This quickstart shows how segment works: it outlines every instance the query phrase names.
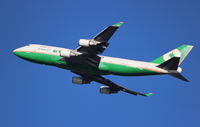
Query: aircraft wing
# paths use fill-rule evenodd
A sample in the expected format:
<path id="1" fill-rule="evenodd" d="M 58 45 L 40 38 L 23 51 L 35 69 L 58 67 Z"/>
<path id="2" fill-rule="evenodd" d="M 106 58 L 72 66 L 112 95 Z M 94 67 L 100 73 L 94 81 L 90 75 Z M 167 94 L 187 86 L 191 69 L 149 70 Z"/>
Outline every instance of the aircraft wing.
<path id="1" fill-rule="evenodd" d="M 95 40 L 101 42 L 108 42 L 108 41 L 119 27 L 123 24 L 124 24 L 124 22 L 121 22 L 117 23 L 108 27 L 102 31 L 97 35 L 93 38 Z"/>
<path id="2" fill-rule="evenodd" d="M 110 80 L 103 77 L 99 75 L 89 75 L 76 72 L 72 72 L 78 74 L 78 75 L 82 75 L 81 76 L 96 82 L 100 83 L 104 85 L 109 86 L 112 91 L 117 91 L 115 92 L 121 91 L 134 95 L 149 96 L 153 94 L 153 93 L 144 94 L 139 92 L 134 91 L 127 88 L 121 86 L 115 83 Z"/>
<path id="3" fill-rule="evenodd" d="M 125 23 L 121 22 L 118 22 L 120 23 L 117 23 L 108 27 L 101 32 L 92 39 L 86 40 L 88 39 L 80 39 L 79 44 L 80 45 L 82 44 L 82 46 L 80 46 L 75 50 L 75 55 L 70 57 L 71 58 L 65 57 L 64 57 L 59 60 L 66 61 L 69 63 L 77 63 L 86 64 L 96 68 L 98 68 L 101 58 L 97 55 L 103 53 L 103 51 L 107 48 L 109 44 L 108 41 L 119 27 L 123 24 Z M 81 54 L 76 55 L 76 51 L 77 51 Z M 73 52 L 72 53 L 73 55 Z"/>
<path id="4" fill-rule="evenodd" d="M 112 90 L 121 91 L 131 94 L 135 95 L 148 96 L 152 95 L 152 93 L 145 94 L 131 90 L 121 86 L 113 82 L 112 81 L 105 78 L 101 76 L 93 76 L 92 79 L 97 82 L 105 85 L 110 87 Z"/>
<path id="5" fill-rule="evenodd" d="M 92 56 L 103 53 L 103 51 L 107 48 L 109 44 L 108 41 L 119 27 L 123 24 L 124 24 L 124 22 L 121 22 L 117 23 L 108 27 L 94 37 L 90 40 L 98 42 L 98 44 L 89 46 L 90 47 L 80 46 L 76 49 L 79 52 L 85 53 L 91 56 Z"/>

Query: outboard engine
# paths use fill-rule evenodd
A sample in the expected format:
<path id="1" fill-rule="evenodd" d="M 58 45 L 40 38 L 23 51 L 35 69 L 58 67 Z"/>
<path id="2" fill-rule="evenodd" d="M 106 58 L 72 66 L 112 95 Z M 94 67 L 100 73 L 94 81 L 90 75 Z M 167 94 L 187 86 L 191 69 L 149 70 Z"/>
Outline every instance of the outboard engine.
<path id="1" fill-rule="evenodd" d="M 108 86 L 101 86 L 100 89 L 100 93 L 104 94 L 108 94 L 117 93 L 118 91 L 112 89 Z"/>

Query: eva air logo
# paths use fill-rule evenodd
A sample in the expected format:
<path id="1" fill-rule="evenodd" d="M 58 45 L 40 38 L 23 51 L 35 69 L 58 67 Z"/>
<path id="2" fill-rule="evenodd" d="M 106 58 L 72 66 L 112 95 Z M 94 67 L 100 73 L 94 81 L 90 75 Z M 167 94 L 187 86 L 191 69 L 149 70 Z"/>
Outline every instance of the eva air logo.
<path id="1" fill-rule="evenodd" d="M 173 52 L 172 51 L 169 55 L 170 59 L 171 58 L 175 56 Z"/>
<path id="2" fill-rule="evenodd" d="M 174 57 L 181 57 L 181 52 L 177 49 L 175 49 L 167 53 L 163 56 L 164 61 L 166 61 Z"/>

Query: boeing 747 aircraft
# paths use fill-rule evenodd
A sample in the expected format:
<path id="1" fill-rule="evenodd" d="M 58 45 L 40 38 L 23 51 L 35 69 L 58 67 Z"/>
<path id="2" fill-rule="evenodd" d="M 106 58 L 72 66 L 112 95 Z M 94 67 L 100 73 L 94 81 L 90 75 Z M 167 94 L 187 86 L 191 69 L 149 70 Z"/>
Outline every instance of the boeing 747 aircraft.
<path id="1" fill-rule="evenodd" d="M 184 81 L 189 81 L 180 74 L 182 70 L 180 65 L 191 50 L 194 47 L 190 45 L 183 45 L 150 62 L 146 62 L 126 59 L 103 56 L 99 55 L 107 48 L 109 44 L 108 41 L 115 32 L 124 22 L 120 22 L 108 27 L 91 39 L 79 39 L 79 47 L 73 50 L 69 49 L 51 46 L 32 44 L 16 49 L 12 52 L 17 56 L 28 61 L 41 64 L 49 65 L 69 70 L 76 74 L 80 77 L 72 77 L 72 83 L 77 84 L 88 84 L 94 81 L 105 85 L 100 87 L 100 93 L 107 94 L 118 93 L 116 92 L 121 91 L 126 92 L 134 95 L 149 96 L 153 94 L 151 93 L 145 94 L 128 89 L 121 86 L 103 77 L 102 75 L 108 75 L 133 76 L 158 75 L 163 74 L 167 74 L 175 77 Z"/>

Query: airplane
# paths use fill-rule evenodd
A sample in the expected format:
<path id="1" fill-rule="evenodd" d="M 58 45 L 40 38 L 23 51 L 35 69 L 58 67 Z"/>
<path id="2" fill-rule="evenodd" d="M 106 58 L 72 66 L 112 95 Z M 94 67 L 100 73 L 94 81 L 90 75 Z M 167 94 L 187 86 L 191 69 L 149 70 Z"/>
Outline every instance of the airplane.
<path id="1" fill-rule="evenodd" d="M 100 87 L 100 93 L 105 94 L 110 94 L 117 93 L 121 91 L 134 95 L 149 96 L 154 93 L 149 93 L 145 94 L 138 92 L 134 91 L 119 85 L 104 77 L 101 75 L 108 75 L 131 76 L 135 76 L 156 75 L 167 74 L 177 78 L 184 81 L 188 82 L 188 80 L 180 74 L 183 71 L 180 65 L 186 57 L 193 47 L 192 45 L 183 45 L 163 55 L 152 61 L 148 62 L 139 61 L 105 56 L 100 56 L 103 52 L 109 45 L 108 41 L 116 31 L 124 22 L 119 22 L 106 28 L 98 34 L 91 39 L 80 39 L 78 43 L 79 43 L 79 47 L 73 50 L 64 48 L 44 45 L 35 44 L 31 44 L 15 49 L 13 52 L 15 55 L 25 60 L 35 63 L 53 66 L 64 69 L 68 70 L 80 76 L 72 78 L 72 83 L 77 84 L 89 84 L 93 81 L 104 85 Z"/>

